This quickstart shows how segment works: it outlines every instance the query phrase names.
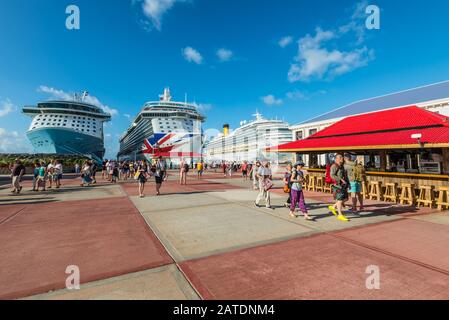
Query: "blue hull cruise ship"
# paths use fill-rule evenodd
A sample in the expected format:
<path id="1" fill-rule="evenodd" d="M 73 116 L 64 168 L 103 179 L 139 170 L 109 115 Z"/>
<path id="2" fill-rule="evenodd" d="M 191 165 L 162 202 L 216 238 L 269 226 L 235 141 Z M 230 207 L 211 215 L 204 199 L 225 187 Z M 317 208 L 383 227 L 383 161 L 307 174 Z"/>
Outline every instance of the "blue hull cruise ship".
<path id="1" fill-rule="evenodd" d="M 33 118 L 32 122 L 27 132 L 27 136 L 37 154 L 49 154 L 72 155 L 85 156 L 100 162 L 105 155 L 103 124 L 111 120 L 111 115 L 105 112 L 99 107 L 83 102 L 88 93 L 83 93 L 82 97 L 75 95 L 74 101 L 50 101 L 38 103 L 38 106 L 26 106 L 21 110 L 24 114 Z"/>

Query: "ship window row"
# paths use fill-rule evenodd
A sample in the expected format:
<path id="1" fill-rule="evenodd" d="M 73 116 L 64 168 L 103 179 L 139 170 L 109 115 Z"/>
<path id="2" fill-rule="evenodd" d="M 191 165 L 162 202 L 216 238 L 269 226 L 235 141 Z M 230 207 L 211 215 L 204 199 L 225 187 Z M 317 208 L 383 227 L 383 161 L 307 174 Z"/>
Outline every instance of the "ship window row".
<path id="1" fill-rule="evenodd" d="M 75 116 L 71 116 L 55 115 L 51 115 L 43 114 L 45 115 L 40 114 L 39 116 L 38 114 L 38 118 L 67 118 L 83 120 L 96 121 L 97 121 L 96 119 L 87 117 Z"/>

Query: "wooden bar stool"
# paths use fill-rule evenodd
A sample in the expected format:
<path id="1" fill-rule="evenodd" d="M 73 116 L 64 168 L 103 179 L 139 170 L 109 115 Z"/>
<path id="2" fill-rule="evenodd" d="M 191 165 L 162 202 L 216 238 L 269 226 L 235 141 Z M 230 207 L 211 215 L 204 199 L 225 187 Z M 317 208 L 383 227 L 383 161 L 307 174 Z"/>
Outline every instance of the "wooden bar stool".
<path id="1" fill-rule="evenodd" d="M 387 183 L 386 182 L 385 187 L 384 201 L 390 201 L 396 203 L 398 202 L 398 198 L 397 183 Z"/>
<path id="2" fill-rule="evenodd" d="M 325 182 L 323 189 L 325 193 L 332 193 L 332 188 L 330 184 L 326 183 Z"/>
<path id="3" fill-rule="evenodd" d="M 324 177 L 320 176 L 316 177 L 316 184 L 315 188 L 317 192 L 324 192 Z"/>
<path id="4" fill-rule="evenodd" d="M 310 176 L 309 174 L 308 174 L 304 176 L 304 181 L 302 185 L 304 190 L 307 190 L 309 180 Z"/>
<path id="5" fill-rule="evenodd" d="M 369 199 L 381 201 L 382 199 L 382 193 L 381 182 L 379 181 L 371 181 L 369 185 Z"/>
<path id="6" fill-rule="evenodd" d="M 414 186 L 413 184 L 403 183 L 401 185 L 402 190 L 400 198 L 400 204 L 405 204 L 414 205 L 415 203 L 415 191 Z"/>
<path id="7" fill-rule="evenodd" d="M 369 199 L 369 190 L 368 181 L 363 181 L 361 182 L 362 186 L 362 193 L 361 193 L 364 199 Z"/>
<path id="8" fill-rule="evenodd" d="M 307 190 L 310 191 L 316 191 L 316 176 L 311 175 L 309 178 L 309 181 L 307 186 Z"/>
<path id="9" fill-rule="evenodd" d="M 437 203 L 438 209 L 438 210 L 442 211 L 445 209 L 449 209 L 449 187 L 439 187 L 438 190 L 439 194 Z"/>
<path id="10" fill-rule="evenodd" d="M 421 205 L 425 207 L 425 206 L 429 206 L 431 209 L 433 206 L 435 201 L 434 192 L 434 187 L 432 186 L 419 186 L 419 195 L 417 201 L 417 206 L 420 207 Z"/>

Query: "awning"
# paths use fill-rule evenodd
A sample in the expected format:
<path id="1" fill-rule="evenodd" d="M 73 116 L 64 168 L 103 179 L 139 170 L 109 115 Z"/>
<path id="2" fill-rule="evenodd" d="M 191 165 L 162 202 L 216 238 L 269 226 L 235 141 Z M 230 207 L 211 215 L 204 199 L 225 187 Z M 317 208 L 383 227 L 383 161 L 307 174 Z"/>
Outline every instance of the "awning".
<path id="1" fill-rule="evenodd" d="M 271 152 L 302 152 L 307 153 L 370 150 L 435 148 L 449 147 L 449 121 L 447 117 L 414 106 L 410 107 L 400 108 L 356 116 L 346 118 L 306 139 L 266 149 Z M 419 140 L 411 135 L 421 135 Z"/>

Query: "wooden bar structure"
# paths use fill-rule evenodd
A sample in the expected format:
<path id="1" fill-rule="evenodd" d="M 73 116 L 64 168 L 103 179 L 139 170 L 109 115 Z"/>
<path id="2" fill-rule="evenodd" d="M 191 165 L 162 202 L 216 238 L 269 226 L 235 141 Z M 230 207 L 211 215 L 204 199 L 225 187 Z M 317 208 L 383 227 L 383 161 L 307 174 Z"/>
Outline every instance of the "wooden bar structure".
<path id="1" fill-rule="evenodd" d="M 326 155 L 328 165 L 332 163 L 332 159 L 336 153 L 347 154 L 353 157 L 357 156 L 357 162 L 363 164 L 366 169 L 366 180 L 362 186 L 363 197 L 375 200 L 398 202 L 402 204 L 436 207 L 442 210 L 449 209 L 449 117 L 413 106 L 369 113 L 348 117 L 324 129 L 305 139 L 275 147 L 267 148 L 268 152 L 288 152 L 300 155 Z M 325 174 L 326 169 L 317 169 L 311 168 L 307 169 L 311 181 L 321 181 Z M 308 189 L 316 191 L 316 182 L 313 187 Z M 318 190 L 322 191 L 320 182 Z"/>

